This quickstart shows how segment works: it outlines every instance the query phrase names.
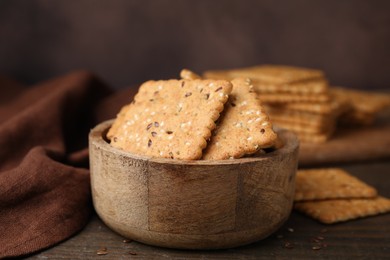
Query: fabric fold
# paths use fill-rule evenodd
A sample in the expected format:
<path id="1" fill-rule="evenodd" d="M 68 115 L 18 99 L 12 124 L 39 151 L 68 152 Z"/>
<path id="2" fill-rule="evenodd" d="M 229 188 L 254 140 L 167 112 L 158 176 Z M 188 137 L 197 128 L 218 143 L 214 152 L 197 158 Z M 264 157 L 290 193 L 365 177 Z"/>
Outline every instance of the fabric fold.
<path id="1" fill-rule="evenodd" d="M 110 88 L 91 73 L 84 71 L 79 71 L 60 77 L 46 81 L 30 87 L 22 87 L 19 83 L 0 77 L 0 91 L 8 93 L 10 88 L 18 86 L 18 90 L 10 95 L 11 101 L 2 101 L 0 108 L 0 244 L 0 257 L 12 257 L 25 255 L 44 249 L 70 237 L 84 227 L 92 211 L 89 177 L 87 144 L 89 131 L 98 121 L 95 110 L 105 97 L 111 94 Z"/>

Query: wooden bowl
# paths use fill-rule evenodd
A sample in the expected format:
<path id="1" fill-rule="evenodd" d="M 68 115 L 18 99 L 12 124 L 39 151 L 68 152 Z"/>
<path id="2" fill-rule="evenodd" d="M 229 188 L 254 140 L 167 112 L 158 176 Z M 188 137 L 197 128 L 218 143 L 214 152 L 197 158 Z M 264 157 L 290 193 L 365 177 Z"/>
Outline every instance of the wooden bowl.
<path id="1" fill-rule="evenodd" d="M 213 161 L 198 160 L 190 161 L 145 157 L 120 150 L 111 146 L 104 137 L 113 121 L 108 121 L 96 126 L 89 134 L 89 144 L 92 193 L 94 206 L 101 219 L 112 229 L 125 237 L 148 244 L 171 248 L 194 249 L 215 249 L 241 246 L 265 238 L 278 229 L 288 218 L 292 208 L 295 185 L 295 177 L 297 166 L 299 144 L 295 135 L 290 132 L 282 130 L 278 131 L 279 138 L 283 144 L 281 148 L 261 156 L 229 160 Z"/>

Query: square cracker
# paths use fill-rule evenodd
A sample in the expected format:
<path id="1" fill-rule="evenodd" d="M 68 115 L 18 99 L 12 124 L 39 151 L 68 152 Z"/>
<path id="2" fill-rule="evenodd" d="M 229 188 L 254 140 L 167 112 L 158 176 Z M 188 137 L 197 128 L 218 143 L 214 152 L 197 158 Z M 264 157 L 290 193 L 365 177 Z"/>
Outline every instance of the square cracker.
<path id="1" fill-rule="evenodd" d="M 132 103 L 122 109 L 107 135 L 113 146 L 133 153 L 156 157 L 193 160 L 201 158 L 203 149 L 207 146 L 206 140 L 211 137 L 211 132 L 215 127 L 215 121 L 219 118 L 232 88 L 231 82 L 220 80 L 168 80 L 166 81 L 148 81 L 141 86 Z"/>
<path id="2" fill-rule="evenodd" d="M 377 215 L 383 213 L 390 212 L 390 199 L 385 198 L 380 196 L 375 198 L 369 199 L 341 199 L 318 201 L 302 202 L 298 202 L 294 204 L 294 209 L 304 213 L 309 216 L 323 223 L 328 224 L 345 221 L 368 216 Z"/>
<path id="3" fill-rule="evenodd" d="M 351 175 L 342 169 L 338 168 L 324 168 L 322 169 L 316 169 L 298 170 L 296 178 L 296 182 L 295 201 L 318 200 L 328 199 L 351 198 L 371 198 L 377 195 L 376 189 L 363 182 L 357 178 Z"/>
<path id="4" fill-rule="evenodd" d="M 249 79 L 236 79 L 232 81 L 233 88 L 228 101 L 225 106 L 224 112 L 221 116 L 217 123 L 217 127 L 213 132 L 212 137 L 207 147 L 204 152 L 203 158 L 207 160 L 221 160 L 231 158 L 239 158 L 247 154 L 251 154 L 255 153 L 262 148 L 266 148 L 272 146 L 275 142 L 277 137 L 273 130 L 268 117 L 260 103 L 251 83 Z"/>

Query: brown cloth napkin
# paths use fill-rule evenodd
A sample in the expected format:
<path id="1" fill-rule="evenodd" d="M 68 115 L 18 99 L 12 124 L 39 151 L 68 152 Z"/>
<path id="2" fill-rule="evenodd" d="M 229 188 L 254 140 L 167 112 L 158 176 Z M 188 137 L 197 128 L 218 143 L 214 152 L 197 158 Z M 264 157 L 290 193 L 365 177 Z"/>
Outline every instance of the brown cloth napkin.
<path id="1" fill-rule="evenodd" d="M 92 209 L 89 180 L 87 143 L 89 130 L 99 122 L 113 117 L 124 103 L 129 103 L 133 94 L 130 90 L 110 96 L 111 90 L 91 73 L 80 71 L 26 88 L 16 82 L 0 76 L 0 219 L 0 258 L 26 255 L 51 246 L 71 236 L 83 228 L 87 222 Z"/>

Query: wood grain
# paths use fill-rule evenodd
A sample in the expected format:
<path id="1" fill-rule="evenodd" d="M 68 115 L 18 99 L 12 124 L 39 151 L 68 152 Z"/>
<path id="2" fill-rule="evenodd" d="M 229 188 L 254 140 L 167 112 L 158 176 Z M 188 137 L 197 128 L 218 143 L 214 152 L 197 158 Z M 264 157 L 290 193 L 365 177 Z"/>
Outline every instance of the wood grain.
<path id="1" fill-rule="evenodd" d="M 390 214 L 386 214 L 347 222 L 334 225 L 323 225 L 300 213 L 293 212 L 286 223 L 274 234 L 263 240 L 249 245 L 232 249 L 222 250 L 195 251 L 191 250 L 176 250 L 150 246 L 136 242 L 123 243 L 123 237 L 112 231 L 95 215 L 83 231 L 66 241 L 30 257 L 31 259 L 126 259 L 134 257 L 141 259 L 275 259 L 388 259 L 390 250 Z M 379 193 L 390 198 L 390 160 L 372 163 L 357 163 L 350 165 L 343 165 L 342 167 L 369 184 L 377 188 Z M 312 239 L 321 235 L 328 247 L 317 250 L 312 250 L 313 244 Z M 97 250 L 102 247 L 106 247 L 108 254 L 97 256 Z M 284 247 L 287 242 L 293 245 L 291 249 Z M 138 254 L 130 256 L 129 252 Z M 292 228 L 293 232 L 288 231 Z M 325 228 L 326 232 L 322 232 Z"/>
<path id="2" fill-rule="evenodd" d="M 294 192 L 298 153 L 298 142 L 296 136 L 284 130 L 278 132 L 279 138 L 283 144 L 280 148 L 261 156 L 229 160 L 215 161 L 197 160 L 189 161 L 144 157 L 119 150 L 108 144 L 104 137 L 112 121 L 101 124 L 90 132 L 90 156 L 92 195 L 95 208 L 102 220 L 115 231 L 129 238 L 149 244 L 167 247 L 191 249 L 205 249 L 226 248 L 250 243 L 267 237 L 285 222 L 291 211 Z"/>

